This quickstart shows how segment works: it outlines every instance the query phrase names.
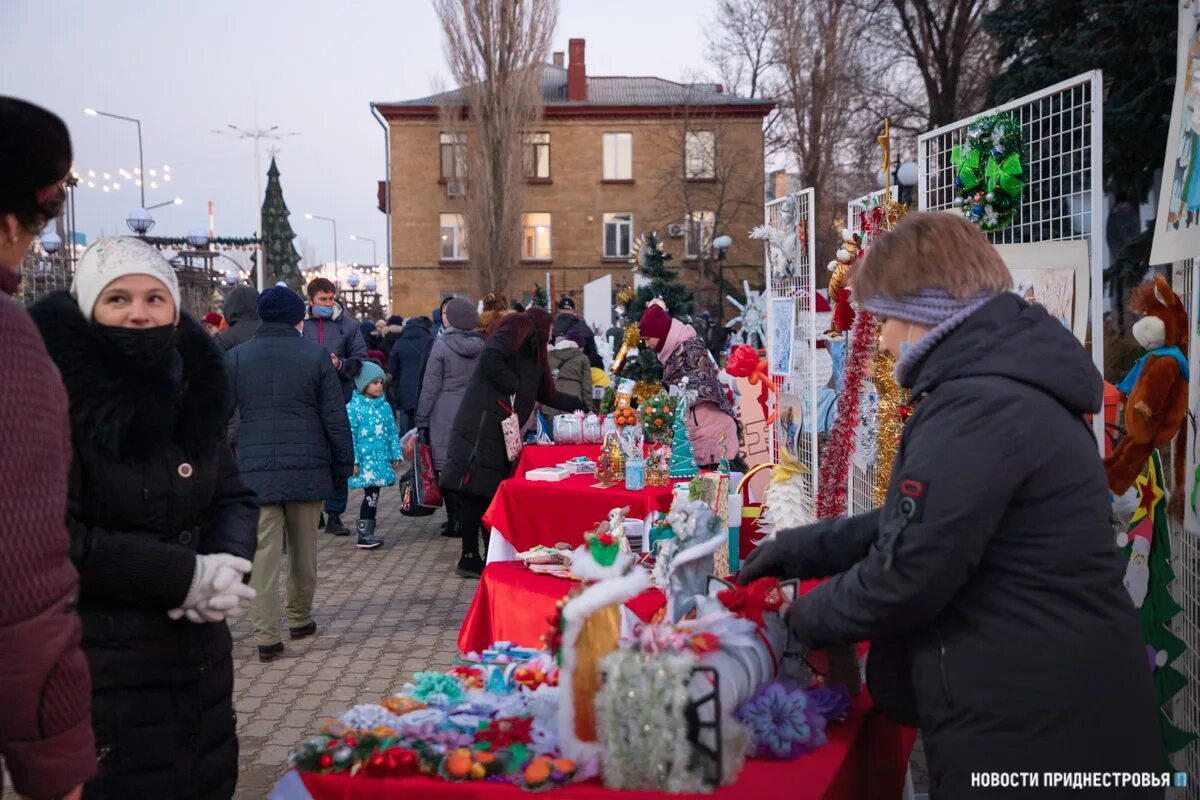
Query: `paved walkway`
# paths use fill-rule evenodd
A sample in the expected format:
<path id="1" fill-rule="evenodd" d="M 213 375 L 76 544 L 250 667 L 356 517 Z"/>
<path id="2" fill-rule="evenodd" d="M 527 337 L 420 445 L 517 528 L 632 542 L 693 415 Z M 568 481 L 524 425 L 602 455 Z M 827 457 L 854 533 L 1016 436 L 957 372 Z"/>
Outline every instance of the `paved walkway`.
<path id="1" fill-rule="evenodd" d="M 234 626 L 235 696 L 242 759 L 237 798 L 262 798 L 286 769 L 287 757 L 295 745 L 318 730 L 323 720 L 356 704 L 378 701 L 423 669 L 447 670 L 456 653 L 457 628 L 469 605 L 477 582 L 456 577 L 452 572 L 460 553 L 459 540 L 440 537 L 443 512 L 424 518 L 409 518 L 399 515 L 394 488 L 383 490 L 378 526 L 386 544 L 374 551 L 358 551 L 353 537 L 336 537 L 320 532 L 318 551 L 319 579 L 314 611 L 318 634 L 293 645 L 285 638 L 286 653 L 271 664 L 259 664 L 248 618 Z M 352 527 L 362 494 L 352 491 L 346 522 Z"/>

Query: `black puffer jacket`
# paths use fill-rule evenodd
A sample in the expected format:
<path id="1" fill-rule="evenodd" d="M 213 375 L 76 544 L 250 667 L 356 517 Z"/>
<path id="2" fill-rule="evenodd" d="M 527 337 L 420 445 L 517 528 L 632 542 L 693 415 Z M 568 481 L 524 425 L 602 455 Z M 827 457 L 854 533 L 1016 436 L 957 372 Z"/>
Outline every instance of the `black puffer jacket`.
<path id="1" fill-rule="evenodd" d="M 392 347 L 387 363 L 387 370 L 392 379 L 389 389 L 389 398 L 396 410 L 411 411 L 416 409 L 420 397 L 419 380 L 422 366 L 434 340 L 431 330 L 431 319 L 423 317 L 415 317 L 408 320 L 403 331 Z"/>
<path id="2" fill-rule="evenodd" d="M 448 449 L 448 459 L 440 477 L 444 489 L 481 497 L 492 497 L 501 481 L 509 477 L 511 471 L 501 427 L 502 420 L 510 414 L 507 408 L 514 408 L 522 425 L 530 417 L 536 401 L 567 411 L 586 408 L 578 398 L 556 392 L 552 381 L 536 350 L 546 347 L 534 334 L 514 353 L 509 352 L 509 329 L 502 327 L 486 342 L 454 419 Z M 514 394 L 515 404 L 509 405 Z"/>
<path id="3" fill-rule="evenodd" d="M 253 340 L 226 355 L 237 399 L 238 428 L 235 440 L 238 462 L 244 482 L 255 491 L 260 504 L 324 500 L 333 496 L 335 478 L 351 476 L 354 464 L 353 445 L 341 386 L 326 349 L 301 337 L 294 327 L 281 323 L 263 323 Z"/>
<path id="4" fill-rule="evenodd" d="M 93 679 L 93 717 L 100 773 L 88 787 L 88 796 L 108 798 L 152 797 L 201 798 L 231 797 L 236 782 L 237 760 L 230 633 L 226 623 L 204 624 L 169 620 L 167 611 L 180 605 L 189 591 L 197 554 L 229 553 L 252 561 L 256 545 L 257 509 L 252 493 L 240 481 L 223 433 L 232 403 L 221 353 L 196 322 L 185 316 L 180 320 L 175 354 L 157 364 L 133 360 L 99 335 L 70 296 L 60 292 L 29 309 L 65 382 L 69 398 L 74 455 L 68 490 L 67 518 L 73 560 L 82 578 L 79 611 L 83 625 L 83 644 Z"/>
<path id="5" fill-rule="evenodd" d="M 258 328 L 260 321 L 257 311 L 258 292 L 254 287 L 240 286 L 231 291 L 224 305 L 224 315 L 229 327 L 215 335 L 216 340 L 223 350 L 227 351 L 250 340 Z"/>
<path id="6" fill-rule="evenodd" d="M 1158 772 L 1165 764 L 1146 649 L 1130 597 L 1122 584 L 1123 570 L 1109 521 L 1110 496 L 1097 448 L 1083 414 L 1100 412 L 1102 381 L 1086 352 L 1057 320 L 1007 293 L 984 306 L 934 348 L 918 368 L 912 389 L 917 407 L 907 423 L 885 504 L 880 512 L 781 533 L 779 547 L 790 572 L 806 577 L 839 573 L 798 600 L 789 614 L 794 632 L 816 644 L 873 640 L 868 680 L 887 679 L 915 712 L 923 735 L 933 798 L 991 797 L 994 791 L 970 787 L 972 771 Z M 1127 789 L 1103 793 L 1105 797 L 1162 797 L 1161 791 Z M 901 510 L 912 503 L 908 522 Z"/>

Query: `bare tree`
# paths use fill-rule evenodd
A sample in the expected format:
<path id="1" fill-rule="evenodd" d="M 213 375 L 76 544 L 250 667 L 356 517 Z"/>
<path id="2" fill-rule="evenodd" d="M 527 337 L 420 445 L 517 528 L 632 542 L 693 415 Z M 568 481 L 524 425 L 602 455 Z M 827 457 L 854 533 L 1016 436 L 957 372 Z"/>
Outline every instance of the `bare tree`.
<path id="1" fill-rule="evenodd" d="M 297 248 L 301 256 L 301 263 L 305 269 L 311 269 L 319 265 L 316 247 L 310 240 L 305 237 L 299 237 L 297 241 Z"/>
<path id="2" fill-rule="evenodd" d="M 505 291 L 510 274 L 520 261 L 522 241 L 521 217 L 525 184 L 521 156 L 521 135 L 541 118 L 540 78 L 557 20 L 558 0 L 433 0 L 445 36 L 445 50 L 452 74 L 461 89 L 443 104 L 443 117 L 461 137 L 465 170 L 464 211 L 471 264 L 479 294 Z"/>
<path id="3" fill-rule="evenodd" d="M 729 226 L 737 219 L 757 221 L 755 209 L 761 209 L 763 162 L 761 149 L 746 146 L 747 122 L 722 118 L 714 107 L 705 105 L 697 89 L 706 86 L 697 79 L 684 78 L 674 118 L 657 129 L 654 145 L 660 156 L 657 160 L 660 168 L 655 178 L 658 204 L 666 216 L 656 222 L 661 228 L 670 223 L 681 222 L 686 225 L 687 237 L 698 257 L 696 308 L 705 308 L 705 292 L 711 281 L 707 271 L 711 264 L 712 237 L 727 232 L 743 237 L 749 230 L 730 231 Z M 718 303 L 722 291 L 718 288 Z"/>
<path id="4" fill-rule="evenodd" d="M 779 80 L 777 58 L 772 42 L 773 31 L 770 0 L 720 0 L 706 27 L 707 60 L 712 64 L 726 91 L 747 98 L 773 98 L 777 96 Z M 777 106 L 764 120 L 764 148 L 767 159 L 776 154 L 785 145 L 777 132 L 779 128 L 780 110 Z"/>
<path id="5" fill-rule="evenodd" d="M 899 47 L 904 60 L 908 62 L 924 97 L 910 93 L 891 93 L 892 99 L 914 111 L 926 111 L 919 123 L 920 129 L 928 129 L 951 123 L 981 109 L 985 101 L 988 85 L 998 69 L 995 46 L 980 25 L 983 15 L 997 5 L 997 0 L 887 0 L 889 14 L 885 15 L 888 24 L 875 26 L 874 46 Z"/>

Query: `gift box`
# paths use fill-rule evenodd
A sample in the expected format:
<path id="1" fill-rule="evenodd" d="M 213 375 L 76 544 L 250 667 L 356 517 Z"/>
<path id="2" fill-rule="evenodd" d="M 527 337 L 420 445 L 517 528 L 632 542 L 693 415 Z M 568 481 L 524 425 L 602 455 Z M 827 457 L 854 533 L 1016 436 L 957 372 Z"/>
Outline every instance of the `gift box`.
<path id="1" fill-rule="evenodd" d="M 561 467 L 547 467 L 530 470 L 525 472 L 525 480 L 536 481 L 557 482 L 570 477 L 571 473 Z"/>

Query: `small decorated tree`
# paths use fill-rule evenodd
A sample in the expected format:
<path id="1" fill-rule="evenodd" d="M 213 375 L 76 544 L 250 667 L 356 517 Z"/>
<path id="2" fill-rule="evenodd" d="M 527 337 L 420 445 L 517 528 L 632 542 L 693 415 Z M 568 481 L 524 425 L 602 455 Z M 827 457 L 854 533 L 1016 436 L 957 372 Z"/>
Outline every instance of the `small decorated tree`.
<path id="1" fill-rule="evenodd" d="M 680 397 L 675 413 L 671 455 L 670 478 L 692 478 L 699 472 L 694 456 L 685 422 L 687 410 L 687 402 L 686 397 Z"/>

